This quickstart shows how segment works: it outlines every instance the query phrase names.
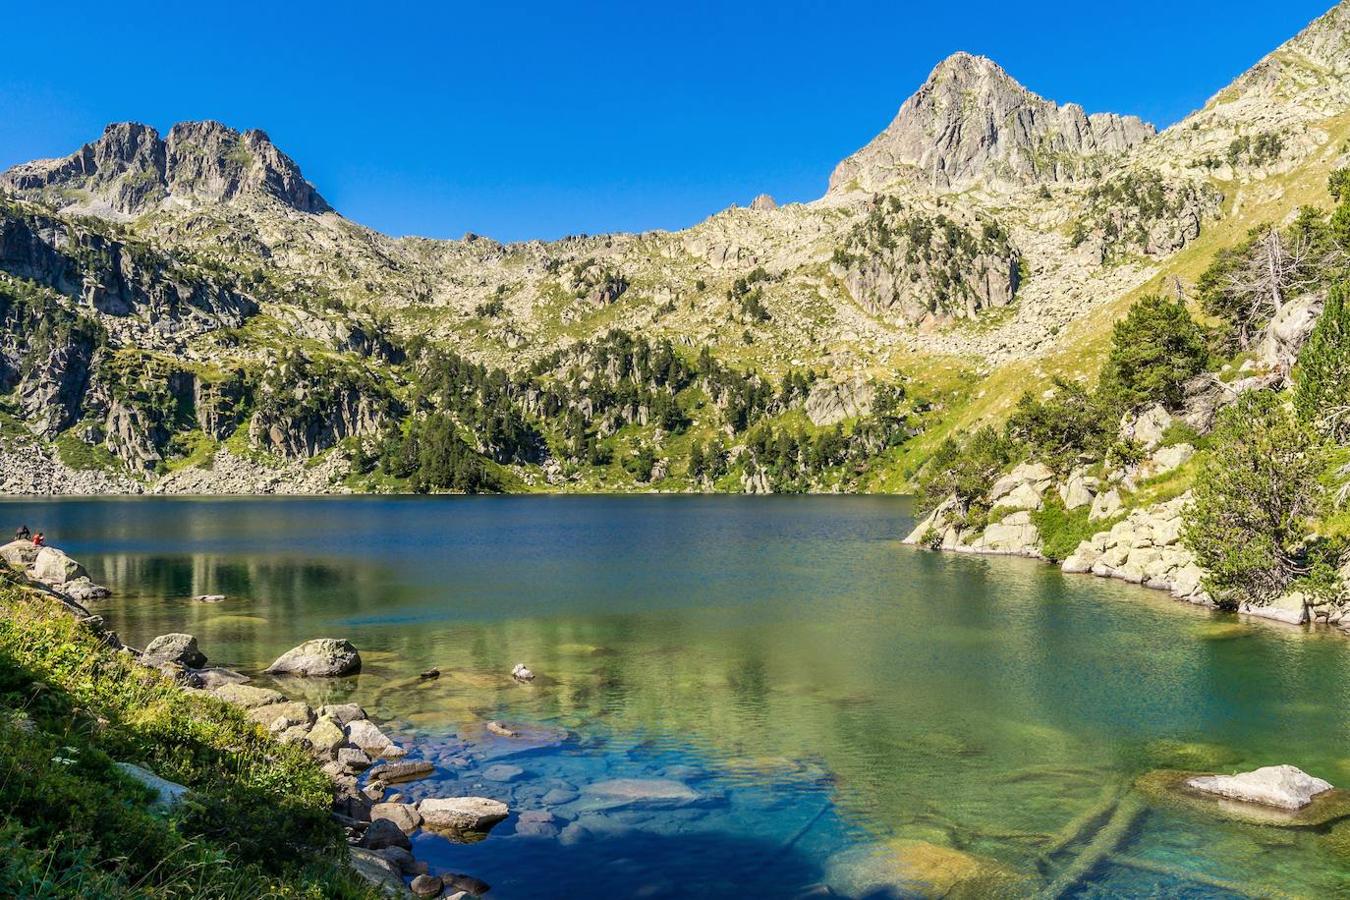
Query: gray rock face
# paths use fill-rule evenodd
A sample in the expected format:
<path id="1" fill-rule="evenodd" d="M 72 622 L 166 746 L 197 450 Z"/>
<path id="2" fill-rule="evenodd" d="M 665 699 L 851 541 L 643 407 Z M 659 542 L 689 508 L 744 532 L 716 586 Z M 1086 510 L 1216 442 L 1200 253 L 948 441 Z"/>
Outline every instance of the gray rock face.
<path id="1" fill-rule="evenodd" d="M 1020 184 L 1071 180 L 1080 176 L 1084 159 L 1098 154 L 1116 154 L 1152 136 L 1156 129 L 1135 117 L 1106 114 L 1087 115 L 1076 103 L 1060 106 L 1026 90 L 991 60 L 959 52 L 938 65 L 925 83 L 901 108 L 892 124 L 862 150 L 842 161 L 830 178 L 830 192 L 839 192 L 854 186 L 874 192 L 892 180 L 904 179 L 946 190 L 961 190 L 979 181 Z"/>
<path id="2" fill-rule="evenodd" d="M 839 382 L 828 380 L 813 384 L 805 404 L 805 412 L 815 426 L 829 426 L 853 417 L 865 415 L 870 412 L 875 395 L 875 388 L 866 382 L 858 381 Z"/>
<path id="3" fill-rule="evenodd" d="M 459 798 L 428 798 L 420 801 L 417 808 L 426 827 L 456 831 L 485 832 L 509 815 L 509 807 L 500 801 L 479 797 L 463 797 Z"/>
<path id="4" fill-rule="evenodd" d="M 336 677 L 357 673 L 361 667 L 361 660 L 358 651 L 350 642 L 343 639 L 320 638 L 308 641 L 285 653 L 266 669 L 267 674 L 282 674 L 319 677 Z"/>
<path id="5" fill-rule="evenodd" d="M 55 547 L 45 546 L 38 549 L 28 573 L 31 578 L 50 586 L 59 586 L 81 577 L 87 577 L 87 573 L 82 565 Z"/>
<path id="6" fill-rule="evenodd" d="M 750 209 L 763 211 L 776 209 L 778 205 L 772 196 L 766 193 L 761 193 L 754 198 L 750 205 Z"/>
<path id="7" fill-rule="evenodd" d="M 1231 776 L 1220 775 L 1191 778 L 1186 783 L 1188 787 L 1225 798 L 1291 810 L 1301 809 L 1311 803 L 1315 797 L 1334 788 L 1328 781 L 1311 776 L 1291 764 L 1265 767 Z"/>
<path id="8" fill-rule="evenodd" d="M 149 643 L 141 657 L 142 661 L 148 665 L 159 665 L 167 663 L 176 663 L 192 668 L 200 668 L 206 664 L 207 657 L 199 650 L 195 636 L 181 633 L 171 633 L 156 637 Z"/>
<path id="9" fill-rule="evenodd" d="M 47 200 L 67 198 L 62 205 L 135 217 L 170 204 L 193 205 L 229 202 L 242 196 L 268 197 L 304 213 L 323 213 L 331 209 L 301 174 L 295 163 L 273 145 L 264 131 L 239 132 L 215 121 L 177 123 L 163 140 L 155 129 L 136 123 L 109 124 L 102 137 L 63 159 L 37 161 L 15 167 L 0 175 L 0 186 L 21 197 Z"/>

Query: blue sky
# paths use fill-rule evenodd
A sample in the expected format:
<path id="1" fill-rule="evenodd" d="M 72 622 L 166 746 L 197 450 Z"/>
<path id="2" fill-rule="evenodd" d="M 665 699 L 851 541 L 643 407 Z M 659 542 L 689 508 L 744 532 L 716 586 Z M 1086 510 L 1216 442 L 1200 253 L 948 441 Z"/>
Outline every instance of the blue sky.
<path id="1" fill-rule="evenodd" d="M 138 120 L 165 130 L 176 120 L 215 118 L 239 128 L 262 127 L 345 216 L 389 233 L 456 237 L 469 230 L 506 240 L 589 232 L 683 227 L 764 190 L 784 202 L 820 196 L 834 164 L 880 131 L 939 59 L 959 49 L 991 56 L 1031 89 L 1058 101 L 1080 101 L 1088 110 L 1137 114 L 1162 126 L 1176 121 L 1332 4 L 1332 0 L 1136 0 L 1099 5 L 1061 0 L 931 2 L 563 3 L 240 2 L 207 4 L 117 2 L 48 5 L 14 0 L 3 13 L 7 37 L 0 63 L 0 166 L 69 153 L 111 121 Z"/>

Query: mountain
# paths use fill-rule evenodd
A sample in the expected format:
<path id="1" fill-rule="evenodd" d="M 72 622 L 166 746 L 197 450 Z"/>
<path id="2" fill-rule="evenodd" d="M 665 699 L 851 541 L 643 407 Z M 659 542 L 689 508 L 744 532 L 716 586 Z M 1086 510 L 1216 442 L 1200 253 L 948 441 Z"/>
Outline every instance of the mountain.
<path id="1" fill-rule="evenodd" d="M 103 135 L 66 158 L 22 164 L 0 175 L 0 187 L 22 197 L 48 201 L 58 209 L 130 220 L 153 211 L 233 201 L 242 198 L 270 198 L 304 213 L 328 212 L 330 207 L 302 175 L 298 166 L 257 129 L 241 133 L 215 121 L 177 123 L 163 140 L 154 128 L 136 123 L 117 123 L 107 126 Z"/>
<path id="2" fill-rule="evenodd" d="M 1185 120 L 1160 133 L 1133 117 L 1094 113 L 1035 96 L 990 60 L 960 53 L 940 63 L 883 133 L 838 166 L 823 198 L 780 206 L 765 196 L 677 232 L 593 235 L 506 244 L 472 234 L 456 241 L 388 237 L 337 214 L 267 135 L 210 122 L 176 124 L 164 138 L 147 126 L 122 122 L 67 158 L 26 163 L 0 175 L 0 487 L 11 491 L 509 489 L 889 490 L 906 486 L 945 435 L 1005 416 L 1023 389 L 1094 372 L 1112 322 L 1144 293 L 1193 283 L 1216 253 L 1240 243 L 1251 226 L 1288 220 L 1302 204 L 1327 205 L 1327 174 L 1346 163 L 1350 82 L 1344 50 L 1350 4 L 1341 3 Z"/>
<path id="3" fill-rule="evenodd" d="M 1079 104 L 1058 105 L 1027 90 L 990 59 L 959 52 L 938 64 L 922 87 L 903 104 L 893 122 L 869 144 L 839 164 L 829 180 L 830 191 L 854 189 L 876 191 L 897 180 L 910 180 L 942 190 L 961 190 L 981 180 L 1015 185 L 1073 180 L 1086 174 L 1091 159 L 1120 153 L 1156 134 L 1154 127 L 1135 117 L 1104 113 L 1087 115 Z"/>

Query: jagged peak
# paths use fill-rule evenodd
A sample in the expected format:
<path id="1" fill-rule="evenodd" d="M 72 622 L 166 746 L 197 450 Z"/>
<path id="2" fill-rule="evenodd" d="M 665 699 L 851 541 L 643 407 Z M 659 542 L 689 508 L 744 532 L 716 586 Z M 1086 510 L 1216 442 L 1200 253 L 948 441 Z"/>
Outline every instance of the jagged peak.
<path id="1" fill-rule="evenodd" d="M 1022 184 L 1076 178 L 1085 158 L 1096 154 L 1120 152 L 1155 133 L 1154 128 L 1135 117 L 1103 113 L 1088 115 L 1078 103 L 1059 105 L 1028 90 L 991 58 L 958 51 L 939 62 L 919 89 L 905 101 L 892 123 L 865 148 L 841 162 L 829 180 L 832 193 L 853 188 L 875 191 L 900 178 L 942 190 L 959 190 L 981 181 Z"/>
<path id="2" fill-rule="evenodd" d="M 214 119 L 176 123 L 165 138 L 152 126 L 134 122 L 110 123 L 99 138 L 85 145 L 68 157 L 36 161 L 13 167 L 0 175 L 0 186 L 17 195 L 112 218 L 132 218 L 166 206 L 190 206 L 232 202 L 238 198 L 267 197 L 304 213 L 320 213 L 332 210 L 291 159 L 274 145 L 266 133 L 257 129 L 241 132 Z"/>

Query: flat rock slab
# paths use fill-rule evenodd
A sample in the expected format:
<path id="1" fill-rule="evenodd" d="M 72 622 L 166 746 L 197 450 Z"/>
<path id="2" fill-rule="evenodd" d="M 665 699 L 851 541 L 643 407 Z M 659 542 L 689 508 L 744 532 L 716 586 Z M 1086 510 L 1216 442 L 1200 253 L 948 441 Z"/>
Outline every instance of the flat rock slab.
<path id="1" fill-rule="evenodd" d="M 687 805 L 703 799 L 701 794 L 682 782 L 670 779 L 611 779 L 583 787 L 584 798 L 609 807 L 634 805 L 672 807 Z"/>
<path id="2" fill-rule="evenodd" d="M 388 763 L 376 766 L 369 771 L 369 778 L 373 780 L 377 779 L 387 784 L 391 783 L 411 781 L 426 777 L 434 771 L 434 765 L 429 761 L 417 760 L 415 761 L 404 761 Z"/>
<path id="3" fill-rule="evenodd" d="M 480 797 L 460 797 L 456 798 L 428 798 L 420 801 L 417 808 L 423 819 L 423 823 L 427 828 L 448 830 L 454 832 L 466 831 L 485 832 L 509 815 L 509 808 L 504 802 Z"/>
<path id="4" fill-rule="evenodd" d="M 1192 789 L 1230 799 L 1293 811 L 1307 807 L 1316 796 L 1331 790 L 1333 786 L 1325 780 L 1314 777 L 1291 765 L 1279 765 L 1265 767 L 1235 775 L 1209 775 L 1188 779 L 1186 785 Z"/>

